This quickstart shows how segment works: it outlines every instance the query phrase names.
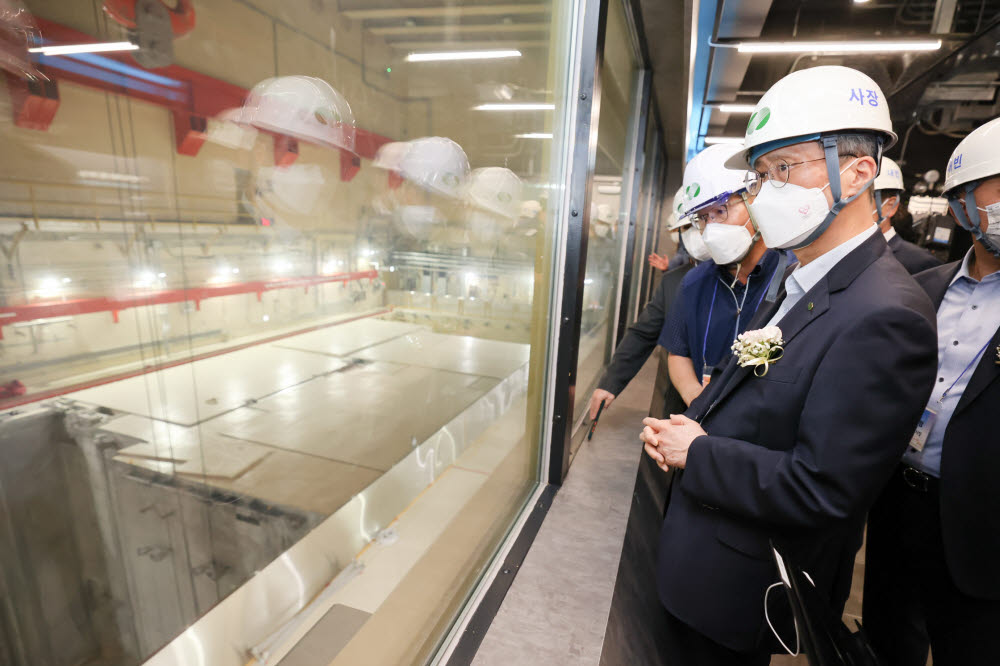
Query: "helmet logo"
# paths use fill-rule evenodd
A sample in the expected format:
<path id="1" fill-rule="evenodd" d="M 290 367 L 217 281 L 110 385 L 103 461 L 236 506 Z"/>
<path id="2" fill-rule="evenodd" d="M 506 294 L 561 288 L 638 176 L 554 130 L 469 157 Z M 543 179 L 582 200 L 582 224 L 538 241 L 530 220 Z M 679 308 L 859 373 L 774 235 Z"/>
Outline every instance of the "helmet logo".
<path id="1" fill-rule="evenodd" d="M 447 173 L 443 175 L 443 182 L 447 185 L 451 187 L 456 187 L 459 183 L 459 177 L 455 174 L 451 173 Z"/>
<path id="2" fill-rule="evenodd" d="M 962 167 L 962 162 L 963 154 L 958 154 L 949 164 L 948 172 L 950 172 L 958 169 Z"/>
<path id="3" fill-rule="evenodd" d="M 696 197 L 700 194 L 700 185 L 696 183 L 693 183 L 685 188 L 685 195 L 688 200 L 692 199 Z"/>
<path id="4" fill-rule="evenodd" d="M 755 112 L 751 117 L 748 123 L 746 134 L 748 136 L 761 129 L 767 124 L 772 113 L 768 107 L 763 107 Z"/>
<path id="5" fill-rule="evenodd" d="M 509 203 L 512 201 L 512 197 L 510 193 L 506 192 L 500 192 L 497 196 L 498 201 L 502 203 Z"/>

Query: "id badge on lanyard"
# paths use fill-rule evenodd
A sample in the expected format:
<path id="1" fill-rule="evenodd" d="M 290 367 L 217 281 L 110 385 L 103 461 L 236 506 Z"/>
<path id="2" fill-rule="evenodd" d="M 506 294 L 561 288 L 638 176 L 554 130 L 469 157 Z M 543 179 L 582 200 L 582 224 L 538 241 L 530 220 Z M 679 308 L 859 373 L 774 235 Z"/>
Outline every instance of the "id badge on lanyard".
<path id="1" fill-rule="evenodd" d="M 702 381 L 702 386 L 704 387 L 708 386 L 711 380 L 711 375 L 714 367 L 707 364 L 705 364 L 703 368 Z"/>
<path id="2" fill-rule="evenodd" d="M 922 452 L 926 444 L 928 438 L 932 430 L 938 413 L 927 407 L 923 413 L 911 438 L 909 446 L 917 452 Z"/>

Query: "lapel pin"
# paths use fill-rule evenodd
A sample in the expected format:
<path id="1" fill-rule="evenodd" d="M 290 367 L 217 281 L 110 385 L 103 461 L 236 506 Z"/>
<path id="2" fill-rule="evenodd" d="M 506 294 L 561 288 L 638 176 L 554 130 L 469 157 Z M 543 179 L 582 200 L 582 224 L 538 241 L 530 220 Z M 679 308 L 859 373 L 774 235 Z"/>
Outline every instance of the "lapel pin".
<path id="1" fill-rule="evenodd" d="M 807 310 L 811 312 L 814 308 L 814 304 L 813 302 L 809 302 L 807 305 Z"/>

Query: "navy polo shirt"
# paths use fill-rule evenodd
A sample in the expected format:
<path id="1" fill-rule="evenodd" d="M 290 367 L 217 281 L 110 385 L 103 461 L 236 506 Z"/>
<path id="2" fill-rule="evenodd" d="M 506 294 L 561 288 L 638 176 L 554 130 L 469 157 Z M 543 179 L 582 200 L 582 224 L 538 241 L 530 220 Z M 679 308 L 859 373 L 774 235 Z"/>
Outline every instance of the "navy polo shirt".
<path id="1" fill-rule="evenodd" d="M 738 282 L 730 288 L 734 278 L 730 272 L 710 261 L 703 262 L 687 273 L 681 283 L 675 303 L 671 310 L 658 342 L 672 354 L 692 359 L 696 375 L 700 379 L 705 365 L 721 369 L 732 355 L 731 346 L 736 337 L 746 330 L 765 297 L 769 285 L 777 270 L 780 256 L 777 251 L 768 249 L 750 274 L 746 286 Z"/>

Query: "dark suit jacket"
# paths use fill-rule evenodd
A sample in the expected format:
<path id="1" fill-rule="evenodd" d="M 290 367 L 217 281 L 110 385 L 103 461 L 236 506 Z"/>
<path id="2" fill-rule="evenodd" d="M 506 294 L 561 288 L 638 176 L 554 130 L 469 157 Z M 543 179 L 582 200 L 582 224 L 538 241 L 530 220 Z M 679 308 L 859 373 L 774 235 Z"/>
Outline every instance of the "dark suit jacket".
<path id="1" fill-rule="evenodd" d="M 997 424 L 997 413 L 1000 408 L 1000 368 L 997 349 L 1000 344 L 999 328 L 975 370 L 946 428 L 942 448 L 940 495 L 942 531 L 947 565 L 953 580 L 961 591 L 973 597 L 1000 600 L 1000 493 L 997 489 L 1000 466 L 1000 429 Z M 940 305 L 952 280 L 959 270 L 961 262 L 954 262 L 921 273 L 914 278 L 924 288 L 936 307 Z M 1000 307 L 997 303 L 984 306 Z"/>
<path id="2" fill-rule="evenodd" d="M 686 264 L 676 269 L 668 270 L 662 277 L 656 290 L 636 321 L 629 329 L 617 347 L 610 363 L 604 375 L 598 383 L 598 387 L 617 396 L 640 370 L 655 348 L 666 318 L 683 278 L 694 264 Z"/>
<path id="3" fill-rule="evenodd" d="M 783 357 L 761 378 L 733 361 L 687 411 L 709 434 L 693 441 L 680 482 L 675 481 L 660 539 L 658 582 L 660 599 L 669 612 L 711 639 L 734 650 L 746 651 L 772 643 L 763 615 L 765 588 L 778 580 L 768 545 L 772 538 L 809 573 L 836 609 L 841 609 L 849 593 L 854 557 L 861 544 L 866 512 L 899 461 L 932 390 L 937 361 L 936 320 L 930 300 L 892 256 L 882 234 L 874 234 L 833 267 L 779 322 L 785 342 Z M 760 310 L 748 330 L 760 328 L 770 320 L 778 303 Z"/>
<path id="4" fill-rule="evenodd" d="M 896 258 L 911 275 L 941 265 L 941 261 L 928 251 L 903 239 L 897 234 L 887 242 Z"/>

